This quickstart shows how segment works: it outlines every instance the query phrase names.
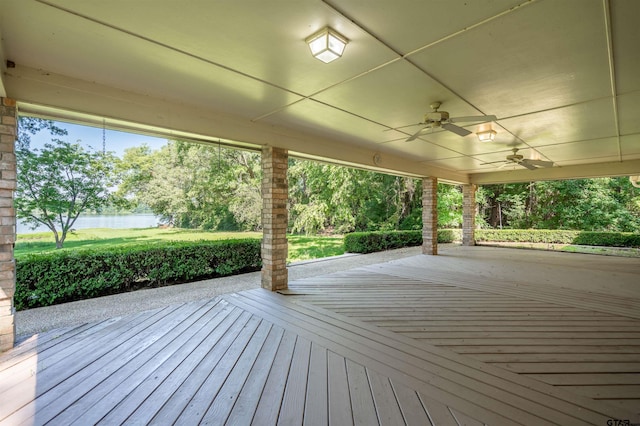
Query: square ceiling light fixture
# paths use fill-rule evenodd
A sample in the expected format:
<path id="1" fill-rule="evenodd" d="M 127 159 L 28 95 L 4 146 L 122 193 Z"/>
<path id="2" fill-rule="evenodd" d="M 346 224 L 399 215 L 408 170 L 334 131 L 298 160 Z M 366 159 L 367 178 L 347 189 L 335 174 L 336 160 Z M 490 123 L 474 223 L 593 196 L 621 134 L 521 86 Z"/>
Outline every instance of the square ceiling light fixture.
<path id="1" fill-rule="evenodd" d="M 346 45 L 349 40 L 331 28 L 330 27 L 326 27 L 304 40 L 309 46 L 313 56 L 325 63 L 328 63 L 342 56 Z"/>
<path id="2" fill-rule="evenodd" d="M 480 131 L 479 130 L 476 134 L 480 142 L 490 142 L 494 141 L 497 132 L 489 127 L 490 128 Z"/>

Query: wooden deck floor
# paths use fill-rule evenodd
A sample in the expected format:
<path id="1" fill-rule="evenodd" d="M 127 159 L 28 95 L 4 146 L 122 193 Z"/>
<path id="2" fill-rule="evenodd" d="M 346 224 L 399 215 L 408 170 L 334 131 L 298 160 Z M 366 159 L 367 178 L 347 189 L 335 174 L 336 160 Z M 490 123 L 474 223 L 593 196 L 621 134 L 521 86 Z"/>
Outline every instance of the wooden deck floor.
<path id="1" fill-rule="evenodd" d="M 420 278 L 399 276 L 414 273 L 409 267 L 396 272 L 386 264 L 383 274 L 378 266 L 292 283 L 290 297 L 258 289 L 32 336 L 0 358 L 0 424 L 218 424 L 241 425 L 353 424 L 482 425 L 607 424 L 608 418 L 639 420 L 632 405 L 617 397 L 596 399 L 580 390 L 592 385 L 593 368 L 615 363 L 617 371 L 598 372 L 605 381 L 615 375 L 633 396 L 638 387 L 638 320 L 609 313 L 553 304 L 535 299 L 475 289 L 447 284 L 434 284 Z M 572 365 L 576 362 L 590 371 L 541 371 L 533 365 Z M 552 319 L 585 336 L 576 338 L 548 328 Z M 566 384 L 564 377 L 576 375 L 587 385 Z M 549 359 L 547 348 L 563 347 Z M 548 376 L 553 374 L 561 382 L 551 384 Z M 596 355 L 616 355 L 607 360 Z"/>
<path id="2" fill-rule="evenodd" d="M 458 273 L 454 276 L 425 271 L 408 262 L 399 261 L 394 264 L 377 265 L 323 277 L 306 279 L 291 284 L 287 294 L 305 302 L 357 319 L 429 345 L 437 346 L 595 400 L 601 400 L 635 413 L 640 414 L 640 300 L 543 286 L 532 287 L 521 283 L 515 286 Z"/>

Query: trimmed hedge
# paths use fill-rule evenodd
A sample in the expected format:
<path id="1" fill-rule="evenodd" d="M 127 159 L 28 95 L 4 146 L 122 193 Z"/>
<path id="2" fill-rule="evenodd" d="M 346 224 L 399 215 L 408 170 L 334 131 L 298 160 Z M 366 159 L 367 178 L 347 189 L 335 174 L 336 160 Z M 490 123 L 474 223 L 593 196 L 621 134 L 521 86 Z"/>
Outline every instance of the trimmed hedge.
<path id="1" fill-rule="evenodd" d="M 104 248 L 91 250 L 61 251 L 24 256 L 16 260 L 16 280 L 15 305 L 18 310 L 67 302 L 124 292 L 143 287 L 153 287 L 258 270 L 261 266 L 260 240 L 256 239 L 232 240 L 163 243 Z"/>
<path id="2" fill-rule="evenodd" d="M 599 232 L 556 230 L 486 229 L 475 230 L 475 237 L 477 242 L 514 242 L 568 244 L 617 247 L 640 247 L 640 234 L 612 232 Z M 422 231 L 390 231 L 388 232 L 359 232 L 346 234 L 344 238 L 345 251 L 353 253 L 367 253 L 405 247 L 422 245 Z M 461 240 L 461 229 L 439 229 L 438 234 L 438 243 L 448 243 Z"/>
<path id="3" fill-rule="evenodd" d="M 377 232 L 357 232 L 344 235 L 344 243 L 345 251 L 351 253 L 369 253 L 404 247 L 414 246 L 418 246 L 422 244 L 422 231 L 381 231 Z M 455 230 L 438 230 L 438 243 L 445 243 L 453 242 L 455 239 Z"/>
<path id="4" fill-rule="evenodd" d="M 475 231 L 475 238 L 477 242 L 517 242 L 540 243 L 571 244 L 578 231 L 558 230 L 503 229 L 481 229 Z"/>
<path id="5" fill-rule="evenodd" d="M 530 230 L 508 229 L 497 230 L 495 229 L 484 229 L 475 231 L 476 242 L 518 242 L 541 243 L 566 244 L 617 247 L 640 247 L 640 234 L 615 232 L 602 232 L 580 231 L 558 230 Z"/>

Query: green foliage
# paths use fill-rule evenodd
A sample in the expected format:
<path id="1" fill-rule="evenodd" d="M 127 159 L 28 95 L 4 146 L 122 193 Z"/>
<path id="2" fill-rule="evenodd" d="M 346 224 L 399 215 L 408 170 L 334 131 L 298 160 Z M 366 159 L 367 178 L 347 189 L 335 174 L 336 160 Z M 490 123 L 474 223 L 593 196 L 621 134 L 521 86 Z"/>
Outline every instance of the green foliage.
<path id="1" fill-rule="evenodd" d="M 339 233 L 358 231 L 366 231 L 404 229 L 421 229 L 421 201 L 420 180 L 394 176 L 302 160 L 290 159 L 289 166 L 289 186 L 290 220 L 292 231 L 310 234 L 320 231 L 333 231 Z"/>
<path id="2" fill-rule="evenodd" d="M 438 183 L 438 197 L 437 201 L 438 213 L 438 228 L 458 228 L 462 226 L 462 220 L 463 214 L 462 210 L 463 196 L 461 187 L 452 185 L 442 184 Z"/>
<path id="3" fill-rule="evenodd" d="M 566 230 L 541 230 L 519 229 L 480 229 L 475 231 L 475 239 L 479 242 L 519 242 L 542 243 L 570 244 L 579 232 Z"/>
<path id="4" fill-rule="evenodd" d="M 579 232 L 572 242 L 572 244 L 583 245 L 617 247 L 640 247 L 640 234 L 636 233 L 603 232 L 602 232 Z"/>
<path id="5" fill-rule="evenodd" d="M 562 230 L 540 230 L 506 229 L 502 230 L 492 229 L 477 229 L 474 234 L 477 242 L 510 242 L 533 243 L 568 244 L 619 247 L 640 247 L 640 233 L 597 232 Z M 410 246 L 417 246 L 422 244 L 422 231 L 396 231 L 394 232 L 357 232 L 344 235 L 344 241 L 345 251 L 353 253 L 368 253 Z M 438 243 L 449 243 L 461 240 L 461 229 L 438 229 Z"/>
<path id="6" fill-rule="evenodd" d="M 137 147 L 128 149 L 118 167 L 122 182 L 118 192 L 120 199 L 130 203 L 148 205 L 155 214 L 162 217 L 166 222 L 182 228 L 213 230 L 254 230 L 260 228 L 261 191 L 260 155 L 211 145 L 203 145 L 179 141 L 171 141 L 156 152 L 144 147 Z"/>
<path id="7" fill-rule="evenodd" d="M 492 227 L 552 229 L 564 229 L 592 231 L 640 232 L 640 191 L 632 187 L 627 177 L 585 179 L 482 186 L 477 198 L 482 214 L 481 224 L 485 223 Z"/>
<path id="8" fill-rule="evenodd" d="M 41 131 L 48 131 L 53 136 L 65 136 L 69 134 L 66 130 L 59 127 L 51 120 L 46 120 L 38 118 L 25 116 L 20 116 L 18 123 L 18 136 L 16 144 L 16 149 L 19 150 L 24 149 L 28 150 L 30 147 L 31 137 Z"/>
<path id="9" fill-rule="evenodd" d="M 15 305 L 18 310 L 61 303 L 122 292 L 141 287 L 152 287 L 257 270 L 261 267 L 260 240 L 231 240 L 132 245 L 89 250 L 61 251 L 23 256 L 16 261 L 16 282 Z"/>
<path id="10" fill-rule="evenodd" d="M 356 253 L 369 253 L 404 247 L 417 246 L 422 245 L 422 231 L 401 231 L 375 232 L 359 232 L 347 234 L 344 237 L 345 252 Z M 455 240 L 456 234 L 455 230 L 438 230 L 438 243 L 449 243 Z"/>
<path id="11" fill-rule="evenodd" d="M 482 229 L 475 232 L 476 241 L 481 242 L 521 242 L 536 243 L 569 244 L 598 246 L 621 247 L 640 247 L 640 234 L 634 233 L 608 232 L 575 231 L 569 230 L 538 230 L 506 229 L 501 230 L 495 229 Z"/>
<path id="12" fill-rule="evenodd" d="M 295 235 L 288 235 L 288 261 L 300 261 L 335 256 L 344 254 L 343 238 L 340 236 L 317 236 Z"/>
<path id="13" fill-rule="evenodd" d="M 97 210 L 109 201 L 109 187 L 113 185 L 112 170 L 114 159 L 109 153 L 91 152 L 84 149 L 79 145 L 55 139 L 50 144 L 46 144 L 43 149 L 29 149 L 27 142 L 19 146 L 16 152 L 17 166 L 17 187 L 15 195 L 16 216 L 24 223 L 35 227 L 42 224 L 46 226 L 53 232 L 57 247 L 62 248 L 68 232 L 80 214 L 90 210 Z"/>

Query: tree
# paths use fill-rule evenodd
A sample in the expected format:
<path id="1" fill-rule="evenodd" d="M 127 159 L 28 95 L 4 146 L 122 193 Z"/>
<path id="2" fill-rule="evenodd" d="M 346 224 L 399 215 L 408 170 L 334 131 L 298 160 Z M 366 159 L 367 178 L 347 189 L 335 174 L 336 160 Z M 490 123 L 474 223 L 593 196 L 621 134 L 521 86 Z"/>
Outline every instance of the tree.
<path id="1" fill-rule="evenodd" d="M 341 233 L 354 231 L 404 229 L 415 229 L 421 219 L 420 212 L 421 195 L 418 180 L 304 160 L 289 159 L 289 187 L 290 221 L 293 232 L 302 232 L 310 234 L 322 231 L 334 231 Z"/>
<path id="2" fill-rule="evenodd" d="M 636 232 L 640 231 L 640 192 L 633 188 L 627 177 L 618 177 L 537 182 L 495 185 L 488 185 L 481 187 L 477 198 L 480 205 L 484 220 L 489 226 L 496 227 L 500 225 L 513 228 L 564 229 L 598 231 L 615 231 Z"/>
<path id="3" fill-rule="evenodd" d="M 118 193 L 120 197 L 128 199 L 131 203 L 141 203 L 150 207 L 154 213 L 161 216 L 165 222 L 184 228 L 198 228 L 210 230 L 223 230 L 258 229 L 261 225 L 261 210 L 262 204 L 260 188 L 261 178 L 259 154 L 219 147 L 182 141 L 170 141 L 159 150 L 152 151 L 145 147 L 138 147 L 127 149 L 122 160 L 118 165 L 118 170 L 122 180 Z"/>
<path id="4" fill-rule="evenodd" d="M 109 153 L 105 154 L 87 151 L 77 144 L 71 144 L 55 138 L 50 144 L 46 144 L 43 149 L 30 149 L 26 146 L 19 147 L 16 151 L 17 166 L 18 170 L 15 203 L 18 218 L 25 224 L 35 227 L 42 223 L 53 232 L 57 248 L 62 248 L 68 233 L 81 213 L 91 209 L 97 209 L 106 204 L 108 200 L 110 186 L 114 183 L 110 178 L 114 159 Z"/>
<path id="5" fill-rule="evenodd" d="M 58 127 L 55 124 L 52 120 L 47 120 L 33 117 L 21 116 L 19 119 L 19 131 L 16 146 L 17 149 L 29 149 L 32 135 L 47 129 L 52 136 L 65 136 L 68 134 L 66 130 Z"/>

